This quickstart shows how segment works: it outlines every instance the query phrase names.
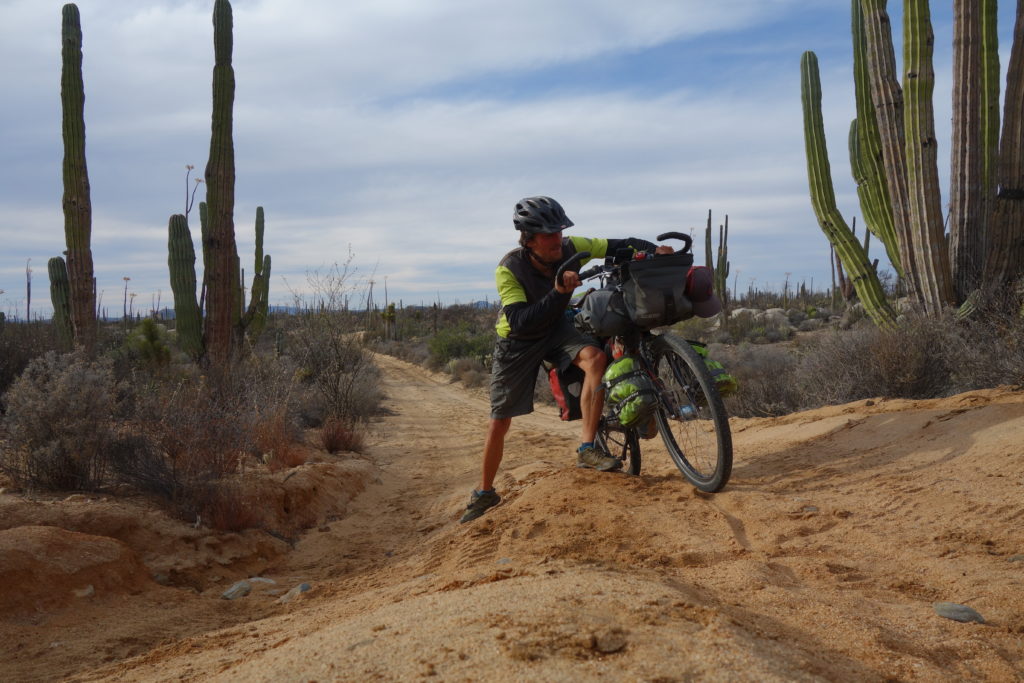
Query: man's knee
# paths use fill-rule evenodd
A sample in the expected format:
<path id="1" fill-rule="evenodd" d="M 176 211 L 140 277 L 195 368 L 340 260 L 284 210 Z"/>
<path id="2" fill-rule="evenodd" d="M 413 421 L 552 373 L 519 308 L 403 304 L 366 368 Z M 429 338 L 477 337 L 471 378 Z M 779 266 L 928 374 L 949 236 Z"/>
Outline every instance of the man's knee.
<path id="1" fill-rule="evenodd" d="M 595 346 L 585 346 L 578 354 L 574 362 L 579 367 L 587 374 L 595 373 L 602 376 L 606 368 L 607 362 L 606 355 L 602 350 Z"/>

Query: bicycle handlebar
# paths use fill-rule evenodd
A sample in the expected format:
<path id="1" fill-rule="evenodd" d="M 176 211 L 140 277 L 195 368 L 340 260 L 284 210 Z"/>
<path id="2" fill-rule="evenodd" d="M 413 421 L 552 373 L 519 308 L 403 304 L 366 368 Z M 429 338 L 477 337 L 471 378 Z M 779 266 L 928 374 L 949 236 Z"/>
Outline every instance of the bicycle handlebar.
<path id="1" fill-rule="evenodd" d="M 589 251 L 583 251 L 575 254 L 565 261 L 558 269 L 555 276 L 555 281 L 560 285 L 564 286 L 563 275 L 570 267 L 577 264 L 591 255 Z"/>
<path id="2" fill-rule="evenodd" d="M 692 244 L 692 236 L 679 232 L 667 232 L 657 236 L 657 241 L 663 241 L 667 239 L 677 239 L 682 240 L 685 244 L 682 250 L 684 253 L 691 250 Z"/>

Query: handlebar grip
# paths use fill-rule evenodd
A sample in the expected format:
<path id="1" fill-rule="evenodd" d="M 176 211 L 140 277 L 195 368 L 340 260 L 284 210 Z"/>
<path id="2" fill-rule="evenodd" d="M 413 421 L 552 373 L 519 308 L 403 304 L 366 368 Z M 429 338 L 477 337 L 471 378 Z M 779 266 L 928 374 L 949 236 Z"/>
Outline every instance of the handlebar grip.
<path id="1" fill-rule="evenodd" d="M 555 281 L 561 285 L 565 285 L 562 279 L 564 273 L 569 267 L 574 265 L 591 256 L 590 251 L 583 251 L 575 254 L 566 260 L 558 269 L 555 276 Z"/>
<path id="2" fill-rule="evenodd" d="M 682 240 L 685 244 L 682 250 L 683 253 L 690 251 L 692 244 L 692 237 L 687 234 L 679 232 L 667 232 L 657 236 L 657 241 L 663 241 L 667 239 L 677 239 Z"/>
<path id="3" fill-rule="evenodd" d="M 582 272 L 579 274 L 581 281 L 583 281 L 594 277 L 602 272 L 603 268 L 600 266 L 597 266 Z"/>

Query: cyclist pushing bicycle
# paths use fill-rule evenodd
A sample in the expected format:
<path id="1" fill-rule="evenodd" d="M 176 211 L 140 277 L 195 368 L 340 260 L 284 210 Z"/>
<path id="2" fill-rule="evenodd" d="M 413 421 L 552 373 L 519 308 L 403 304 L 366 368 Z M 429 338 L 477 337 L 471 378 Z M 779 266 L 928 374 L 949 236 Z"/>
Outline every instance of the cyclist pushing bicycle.
<path id="1" fill-rule="evenodd" d="M 574 366 L 584 373 L 580 395 L 581 443 L 577 451 L 577 466 L 613 472 L 628 462 L 630 471 L 639 472 L 639 446 L 635 446 L 635 430 L 626 429 L 619 438 L 610 436 L 608 431 L 621 426 L 607 424 L 602 414 L 605 393 L 600 390 L 609 359 L 601 341 L 578 330 L 567 314 L 574 290 L 583 283 L 577 268 L 590 259 L 607 258 L 621 254 L 645 254 L 654 258 L 675 253 L 673 248 L 636 238 L 608 239 L 563 236 L 562 231 L 574 225 L 560 204 L 548 196 L 522 198 L 514 207 L 513 223 L 520 235 L 518 246 L 503 257 L 496 270 L 496 282 L 502 306 L 496 326 L 498 337 L 494 350 L 490 391 L 491 417 L 484 447 L 480 488 L 475 488 L 461 520 L 468 523 L 502 500 L 492 486 L 504 453 L 504 442 L 513 417 L 532 413 L 536 379 L 542 363 L 547 362 L 563 373 Z M 716 314 L 722 307 L 708 286 L 696 313 L 706 317 Z M 611 447 L 622 443 L 621 453 L 613 453 Z"/>

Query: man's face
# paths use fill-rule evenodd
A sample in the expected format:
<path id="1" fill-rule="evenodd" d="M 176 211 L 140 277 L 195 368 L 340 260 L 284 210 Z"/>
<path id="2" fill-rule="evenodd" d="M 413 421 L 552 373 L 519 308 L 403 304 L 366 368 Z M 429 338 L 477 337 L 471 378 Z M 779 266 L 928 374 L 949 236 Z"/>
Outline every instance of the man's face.
<path id="1" fill-rule="evenodd" d="M 562 234 L 560 230 L 559 232 L 550 234 L 536 233 L 527 241 L 526 245 L 537 257 L 546 262 L 554 262 L 561 259 L 562 249 Z"/>

